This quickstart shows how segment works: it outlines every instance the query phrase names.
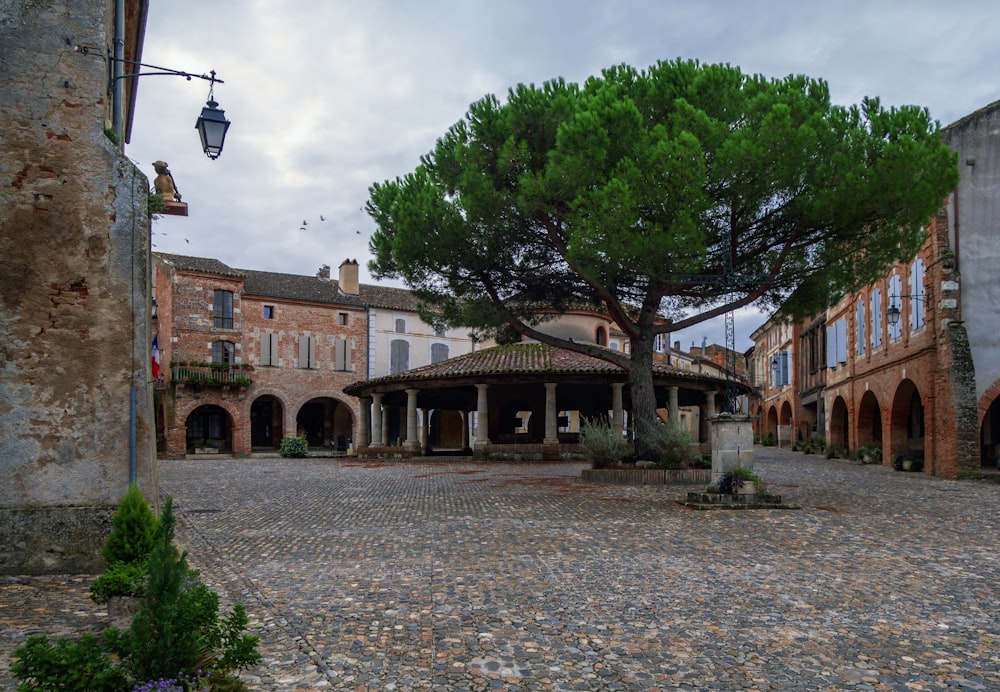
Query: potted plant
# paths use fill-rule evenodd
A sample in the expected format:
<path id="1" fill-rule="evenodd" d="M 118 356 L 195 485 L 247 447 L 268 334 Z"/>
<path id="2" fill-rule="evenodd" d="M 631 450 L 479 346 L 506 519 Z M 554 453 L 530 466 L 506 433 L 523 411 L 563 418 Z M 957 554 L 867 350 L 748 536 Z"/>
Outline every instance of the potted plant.
<path id="1" fill-rule="evenodd" d="M 130 619 L 138 609 L 138 603 L 144 591 L 148 558 L 155 544 L 158 522 L 137 484 L 133 482 L 124 496 L 111 520 L 112 529 L 105 541 L 102 552 L 107 568 L 90 587 L 90 597 L 97 603 L 106 603 L 112 621 Z"/>

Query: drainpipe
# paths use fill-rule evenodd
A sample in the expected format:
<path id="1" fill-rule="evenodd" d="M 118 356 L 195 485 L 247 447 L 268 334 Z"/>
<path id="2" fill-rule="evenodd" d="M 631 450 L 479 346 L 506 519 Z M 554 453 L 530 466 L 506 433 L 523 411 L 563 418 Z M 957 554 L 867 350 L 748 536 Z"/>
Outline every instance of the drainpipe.
<path id="1" fill-rule="evenodd" d="M 124 17 L 125 13 L 124 4 L 125 0 L 116 0 L 115 5 L 114 30 L 114 50 L 112 96 L 112 126 L 120 144 L 123 140 L 123 101 L 124 47 Z"/>

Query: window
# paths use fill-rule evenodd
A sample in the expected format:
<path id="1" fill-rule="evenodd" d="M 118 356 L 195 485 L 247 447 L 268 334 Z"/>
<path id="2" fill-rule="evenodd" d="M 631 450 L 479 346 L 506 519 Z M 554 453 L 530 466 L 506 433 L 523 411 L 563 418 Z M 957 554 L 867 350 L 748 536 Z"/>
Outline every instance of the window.
<path id="1" fill-rule="evenodd" d="M 879 349 L 882 344 L 882 331 L 881 327 L 882 309 L 881 303 L 882 303 L 880 288 L 877 287 L 873 289 L 871 297 L 871 344 L 873 350 Z"/>
<path id="2" fill-rule="evenodd" d="M 772 386 L 776 389 L 790 384 L 790 355 L 788 351 L 782 351 L 773 355 L 771 359 L 770 364 L 772 379 Z"/>
<path id="3" fill-rule="evenodd" d="M 865 312 L 865 303 L 863 299 L 858 302 L 856 310 L 856 349 L 857 355 L 862 356 L 865 354 L 866 333 Z"/>
<path id="4" fill-rule="evenodd" d="M 409 369 L 409 343 L 402 339 L 395 339 L 390 342 L 390 374 L 396 374 Z"/>
<path id="5" fill-rule="evenodd" d="M 889 288 L 889 301 L 890 307 L 894 305 L 897 309 L 901 309 L 901 277 L 897 274 L 893 274 L 890 279 Z M 895 341 L 901 338 L 902 324 L 898 320 L 895 325 L 889 324 L 889 335 L 890 341 Z"/>
<path id="6" fill-rule="evenodd" d="M 263 319 L 274 319 L 275 307 L 268 305 L 263 305 Z"/>
<path id="7" fill-rule="evenodd" d="M 395 333 L 406 333 L 406 328 L 405 319 L 401 318 L 397 318 L 395 321 Z"/>
<path id="8" fill-rule="evenodd" d="M 924 277 L 925 272 L 923 261 L 919 258 L 914 261 L 910 271 L 910 322 L 911 330 L 916 330 L 922 328 L 925 323 L 925 310 Z"/>
<path id="9" fill-rule="evenodd" d="M 607 332 L 603 326 L 599 326 L 596 331 L 595 344 L 602 346 L 607 346 Z"/>
<path id="10" fill-rule="evenodd" d="M 212 345 L 212 362 L 217 363 L 230 364 L 235 362 L 235 346 L 232 342 L 224 341 L 215 341 Z"/>
<path id="11" fill-rule="evenodd" d="M 660 353 L 665 353 L 667 350 L 667 345 L 668 335 L 663 333 L 654 335 L 653 348 L 655 352 Z"/>
<path id="12" fill-rule="evenodd" d="M 449 359 L 449 348 L 447 344 L 439 343 L 431 344 L 431 363 L 436 363 Z"/>
<path id="13" fill-rule="evenodd" d="M 557 413 L 557 433 L 579 433 L 581 417 L 579 410 L 564 410 Z"/>
<path id="14" fill-rule="evenodd" d="M 516 411 L 514 422 L 514 434 L 525 434 L 529 432 L 529 421 L 533 411 L 527 410 Z"/>
<path id="15" fill-rule="evenodd" d="M 317 368 L 317 353 L 316 351 L 317 341 L 316 337 L 308 335 L 301 335 L 299 338 L 299 343 L 298 360 L 297 364 L 299 368 L 309 369 L 313 369 Z"/>
<path id="16" fill-rule="evenodd" d="M 343 372 L 352 370 L 351 353 L 351 345 L 350 340 L 344 337 L 337 337 L 334 341 L 334 370 Z"/>
<path id="17" fill-rule="evenodd" d="M 229 329 L 233 328 L 233 292 L 224 290 L 215 290 L 214 295 L 213 310 L 214 326 L 217 328 L 225 328 Z"/>
<path id="18" fill-rule="evenodd" d="M 265 332 L 260 335 L 260 356 L 259 363 L 263 366 L 276 366 L 279 364 L 278 357 L 278 335 L 270 332 Z"/>
<path id="19" fill-rule="evenodd" d="M 343 326 L 348 325 L 348 314 L 343 312 L 338 313 L 338 325 Z"/>

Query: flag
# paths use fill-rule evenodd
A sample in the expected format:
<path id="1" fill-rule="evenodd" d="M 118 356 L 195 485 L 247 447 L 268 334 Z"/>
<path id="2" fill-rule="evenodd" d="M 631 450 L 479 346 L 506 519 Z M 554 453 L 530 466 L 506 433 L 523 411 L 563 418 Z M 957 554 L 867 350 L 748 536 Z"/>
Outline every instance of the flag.
<path id="1" fill-rule="evenodd" d="M 152 341 L 151 354 L 152 377 L 155 381 L 159 377 L 160 361 L 160 356 L 158 346 L 158 335 L 156 335 Z"/>

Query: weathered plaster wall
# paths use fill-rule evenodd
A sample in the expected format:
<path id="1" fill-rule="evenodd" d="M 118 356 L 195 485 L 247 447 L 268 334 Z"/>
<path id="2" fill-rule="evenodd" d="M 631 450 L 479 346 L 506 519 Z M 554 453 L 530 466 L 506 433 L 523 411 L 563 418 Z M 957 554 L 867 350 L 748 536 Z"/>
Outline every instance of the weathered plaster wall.
<path id="1" fill-rule="evenodd" d="M 138 478 L 148 496 L 155 496 L 155 482 L 149 358 L 148 295 L 148 221 L 145 210 L 148 181 L 104 134 L 108 98 L 106 49 L 110 43 L 111 3 L 101 0 L 52 3 L 0 0 L 0 115 L 4 124 L 0 137 L 0 478 L 0 572 L 87 571 L 95 567 L 109 512 L 127 488 L 129 476 L 130 387 L 136 387 L 136 451 Z M 81 44 L 97 47 L 88 55 L 73 50 Z"/>

